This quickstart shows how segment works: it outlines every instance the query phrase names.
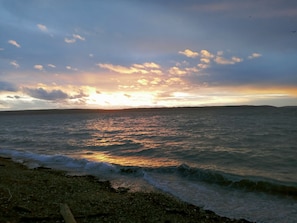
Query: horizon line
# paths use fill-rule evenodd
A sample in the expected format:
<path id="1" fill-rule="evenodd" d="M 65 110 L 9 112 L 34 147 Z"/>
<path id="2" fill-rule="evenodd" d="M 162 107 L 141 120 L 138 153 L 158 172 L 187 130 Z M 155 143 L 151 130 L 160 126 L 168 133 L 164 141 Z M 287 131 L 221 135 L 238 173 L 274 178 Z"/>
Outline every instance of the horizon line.
<path id="1" fill-rule="evenodd" d="M 0 110 L 0 114 L 19 113 L 29 113 L 50 112 L 54 112 L 61 113 L 66 112 L 64 113 L 71 112 L 100 112 L 98 111 L 107 112 L 125 111 L 138 110 L 145 110 L 166 109 L 185 109 L 206 108 L 229 108 L 250 107 L 265 107 L 278 108 L 297 107 L 297 106 L 290 106 L 292 105 L 286 106 L 262 105 L 216 105 L 210 106 L 172 106 L 168 107 L 164 106 L 156 107 L 136 107 L 107 109 L 99 108 L 60 108 L 36 109 L 14 110 Z"/>

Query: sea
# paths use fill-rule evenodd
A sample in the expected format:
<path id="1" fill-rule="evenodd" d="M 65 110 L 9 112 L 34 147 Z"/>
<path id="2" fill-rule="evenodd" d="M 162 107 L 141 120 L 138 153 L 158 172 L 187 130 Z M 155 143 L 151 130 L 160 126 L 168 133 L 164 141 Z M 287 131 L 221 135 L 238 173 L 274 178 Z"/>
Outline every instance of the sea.
<path id="1" fill-rule="evenodd" d="M 214 212 L 222 216 L 262 223 L 297 223 L 297 107 L 245 106 L 222 107 L 145 108 L 116 110 L 52 110 L 0 112 L 0 156 L 10 158 L 31 168 L 46 167 L 67 171 L 71 175 L 93 175 L 102 180 L 109 180 L 115 188 L 128 187 L 132 191 L 161 191 L 172 195 L 184 201 Z"/>

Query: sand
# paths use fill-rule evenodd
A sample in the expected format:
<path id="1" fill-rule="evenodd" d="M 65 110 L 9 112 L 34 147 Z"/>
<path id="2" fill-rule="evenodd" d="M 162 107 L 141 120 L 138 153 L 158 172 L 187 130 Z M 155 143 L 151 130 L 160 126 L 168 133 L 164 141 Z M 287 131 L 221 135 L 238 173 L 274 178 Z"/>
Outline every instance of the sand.
<path id="1" fill-rule="evenodd" d="M 104 181 L 91 176 L 69 176 L 66 172 L 43 168 L 30 169 L 7 158 L 0 158 L 0 223 L 31 222 L 54 222 L 52 223 L 64 222 L 63 216 L 60 213 L 61 204 L 67 204 L 77 223 L 84 222 L 90 223 L 95 222 L 184 222 L 227 222 L 242 223 L 248 221 L 242 220 L 236 220 L 218 216 L 213 212 L 204 210 L 195 206 L 181 201 L 165 193 L 152 192 L 148 193 L 142 192 L 129 192 L 126 188 L 113 189 L 108 181 Z"/>

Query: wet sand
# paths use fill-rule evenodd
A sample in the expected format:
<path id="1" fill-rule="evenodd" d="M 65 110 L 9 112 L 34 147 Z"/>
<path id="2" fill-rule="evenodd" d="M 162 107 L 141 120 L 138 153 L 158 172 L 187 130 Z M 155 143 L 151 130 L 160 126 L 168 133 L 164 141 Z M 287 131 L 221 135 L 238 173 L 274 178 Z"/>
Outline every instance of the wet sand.
<path id="1" fill-rule="evenodd" d="M 91 176 L 68 176 L 66 172 L 43 168 L 30 169 L 7 158 L 0 158 L 0 223 L 33 222 L 48 222 L 53 223 L 64 222 L 63 216 L 60 213 L 61 204 L 67 204 L 77 223 L 84 222 L 88 223 L 97 222 L 202 222 L 227 222 L 241 223 L 249 221 L 241 220 L 236 220 L 218 216 L 214 212 L 208 211 L 187 203 L 181 201 L 165 193 L 152 192 L 148 193 L 142 192 L 128 192 L 127 188 L 113 189 L 108 181 L 104 181 Z"/>

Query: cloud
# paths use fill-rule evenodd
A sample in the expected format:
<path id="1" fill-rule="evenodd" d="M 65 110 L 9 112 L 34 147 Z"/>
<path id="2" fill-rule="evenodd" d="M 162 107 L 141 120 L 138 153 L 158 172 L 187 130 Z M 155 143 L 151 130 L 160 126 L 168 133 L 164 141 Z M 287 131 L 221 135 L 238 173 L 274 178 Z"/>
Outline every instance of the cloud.
<path id="1" fill-rule="evenodd" d="M 73 34 L 73 38 L 83 41 L 85 41 L 85 38 L 77 34 Z"/>
<path id="2" fill-rule="evenodd" d="M 68 70 L 77 71 L 79 70 L 76 68 L 74 68 L 68 65 L 69 66 L 66 66 L 67 71 Z"/>
<path id="3" fill-rule="evenodd" d="M 125 97 L 130 98 L 131 98 L 131 95 L 127 94 L 124 94 Z"/>
<path id="4" fill-rule="evenodd" d="M 168 72 L 173 75 L 177 75 L 181 76 L 186 74 L 188 73 L 184 70 L 182 70 L 178 67 L 174 66 L 175 67 L 171 67 Z"/>
<path id="5" fill-rule="evenodd" d="M 24 93 L 25 93 L 34 98 L 45 100 L 53 101 L 54 100 L 61 100 L 69 98 L 68 94 L 67 94 L 60 90 L 56 90 L 48 91 L 43 88 L 31 89 L 33 88 L 25 88 L 23 89 Z"/>
<path id="6" fill-rule="evenodd" d="M 222 51 L 218 51 L 217 54 L 217 56 L 222 56 L 224 52 Z"/>
<path id="7" fill-rule="evenodd" d="M 3 91 L 9 91 L 13 92 L 17 91 L 17 87 L 13 84 L 8 82 L 0 81 L 0 92 Z"/>
<path id="8" fill-rule="evenodd" d="M 145 86 L 148 85 L 149 81 L 145 79 L 139 79 L 137 82 L 140 84 Z"/>
<path id="9" fill-rule="evenodd" d="M 143 64 L 145 67 L 150 68 L 154 68 L 159 69 L 160 67 L 161 66 L 157 64 L 152 62 L 147 62 Z"/>
<path id="10" fill-rule="evenodd" d="M 36 64 L 38 65 L 34 65 L 34 69 L 42 71 L 43 69 L 43 65 Z"/>
<path id="11" fill-rule="evenodd" d="M 208 51 L 206 50 L 201 50 L 201 54 L 200 63 L 198 64 L 197 65 L 198 68 L 202 69 L 206 69 L 210 67 L 211 59 L 215 56 Z M 222 51 L 219 51 L 218 54 L 222 54 Z"/>
<path id="12" fill-rule="evenodd" d="M 215 56 L 209 52 L 210 51 L 205 50 L 201 50 L 200 53 L 202 58 L 212 58 Z"/>
<path id="13" fill-rule="evenodd" d="M 69 99 L 80 99 L 90 96 L 83 91 L 84 90 L 79 90 L 79 93 L 78 93 L 74 95 L 69 97 Z"/>
<path id="14" fill-rule="evenodd" d="M 208 58 L 201 58 L 200 60 L 201 62 L 206 64 L 210 63 L 210 59 Z"/>
<path id="15" fill-rule="evenodd" d="M 85 38 L 77 34 L 73 34 L 72 37 L 74 38 L 66 38 L 68 37 L 64 38 L 64 41 L 69 44 L 75 43 L 77 39 L 78 40 L 85 41 Z"/>
<path id="16" fill-rule="evenodd" d="M 187 57 L 194 58 L 200 55 L 198 54 L 200 53 L 192 51 L 189 49 L 187 49 L 183 51 L 179 51 L 179 54 L 182 54 L 186 56 Z"/>
<path id="17" fill-rule="evenodd" d="M 209 67 L 209 65 L 207 64 L 203 64 L 201 63 L 196 65 L 201 69 L 205 69 Z"/>
<path id="18" fill-rule="evenodd" d="M 165 81 L 167 83 L 165 84 L 172 85 L 178 85 L 180 87 L 183 82 L 180 78 L 175 77 L 171 77 L 173 78 L 170 78 Z"/>
<path id="19" fill-rule="evenodd" d="M 160 75 L 162 74 L 162 71 L 160 70 L 151 70 L 148 72 Z"/>
<path id="20" fill-rule="evenodd" d="M 144 74 L 153 73 L 158 74 L 162 74 L 162 72 L 160 69 L 160 65 L 157 64 L 152 62 L 145 62 L 147 63 L 139 64 L 133 64 L 132 66 L 128 67 L 123 66 L 119 65 L 107 64 L 102 64 L 100 63 L 96 65 L 100 67 L 100 68 L 109 69 L 107 70 L 113 71 L 119 73 L 126 74 L 139 73 Z"/>
<path id="21" fill-rule="evenodd" d="M 71 39 L 65 38 L 64 41 L 69 44 L 77 42 L 76 41 L 76 39 Z"/>
<path id="22" fill-rule="evenodd" d="M 48 30 L 46 26 L 42 24 L 37 24 L 38 29 L 44 32 L 47 32 Z"/>
<path id="23" fill-rule="evenodd" d="M 253 59 L 263 56 L 261 54 L 257 53 L 253 53 L 252 55 L 248 56 L 248 59 Z"/>
<path id="24" fill-rule="evenodd" d="M 48 64 L 47 66 L 52 68 L 56 68 L 57 67 L 53 64 Z"/>
<path id="25" fill-rule="evenodd" d="M 128 74 L 137 73 L 141 71 L 143 72 L 141 73 L 147 73 L 147 71 L 143 69 L 138 66 L 127 67 L 118 65 L 108 64 L 98 64 L 99 67 L 102 68 L 119 73 Z"/>
<path id="26" fill-rule="evenodd" d="M 153 79 L 150 83 L 150 84 L 155 85 L 159 84 L 161 81 L 161 79 L 156 77 L 156 78 Z"/>
<path id="27" fill-rule="evenodd" d="M 21 46 L 18 42 L 17 44 L 17 41 L 13 40 L 9 40 L 8 43 L 18 48 L 22 47 Z"/>
<path id="28" fill-rule="evenodd" d="M 193 73 L 200 71 L 195 67 L 189 67 L 185 68 L 186 71 L 190 73 L 195 72 Z"/>
<path id="29" fill-rule="evenodd" d="M 21 66 L 16 62 L 18 61 L 13 60 L 15 61 L 11 61 L 10 64 L 11 65 L 15 67 L 15 68 L 19 68 Z"/>
<path id="30" fill-rule="evenodd" d="M 12 99 L 20 99 L 21 97 L 17 95 L 13 95 L 15 96 L 7 96 L 7 98 Z"/>
<path id="31" fill-rule="evenodd" d="M 244 60 L 242 58 L 236 57 L 232 57 L 232 59 L 231 60 L 236 63 L 242 62 Z"/>
<path id="32" fill-rule="evenodd" d="M 244 61 L 243 60 L 243 59 L 236 57 L 232 57 L 231 59 L 227 59 L 223 57 L 219 56 L 214 59 L 214 60 L 217 64 L 226 65 L 230 65 Z"/>

